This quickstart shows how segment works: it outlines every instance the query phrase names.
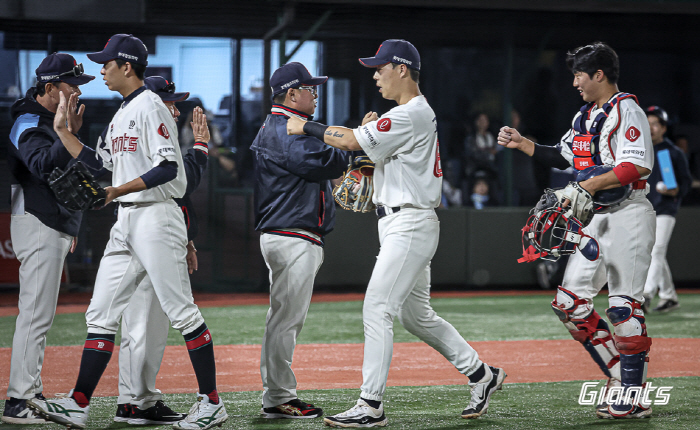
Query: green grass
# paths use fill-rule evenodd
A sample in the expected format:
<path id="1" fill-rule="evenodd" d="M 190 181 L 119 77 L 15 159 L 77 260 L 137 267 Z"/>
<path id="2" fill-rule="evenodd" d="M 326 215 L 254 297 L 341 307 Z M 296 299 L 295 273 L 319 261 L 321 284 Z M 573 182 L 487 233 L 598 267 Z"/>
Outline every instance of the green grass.
<path id="1" fill-rule="evenodd" d="M 487 414 L 476 420 L 465 420 L 460 417 L 460 411 L 468 404 L 469 391 L 467 386 L 389 387 L 385 399 L 385 407 L 390 429 L 404 429 L 408 430 L 431 429 L 575 429 L 593 428 L 641 430 L 645 429 L 670 430 L 697 429 L 700 416 L 697 407 L 700 402 L 700 377 L 684 377 L 680 378 L 652 378 L 655 385 L 673 386 L 669 405 L 653 407 L 653 417 L 642 420 L 603 420 L 596 418 L 593 407 L 578 405 L 577 401 L 582 382 L 505 384 L 503 390 L 496 393 L 493 397 Z M 230 417 L 223 429 L 268 429 L 273 430 L 324 429 L 321 419 L 303 420 L 267 420 L 259 417 L 260 392 L 240 392 L 236 393 L 222 393 Z M 302 398 L 323 408 L 328 415 L 344 411 L 353 405 L 358 395 L 358 390 L 354 389 L 303 391 Z M 122 423 L 116 424 L 112 420 L 116 407 L 116 397 L 93 398 L 88 425 L 91 429 L 111 429 L 134 428 Z M 192 395 L 166 395 L 166 401 L 174 410 L 187 411 L 194 400 Z M 16 426 L 22 429 L 43 429 L 60 428 L 56 425 L 43 426 Z M 3 424 L 0 428 L 9 429 L 14 426 Z M 140 428 L 167 428 L 162 426 Z"/>
<path id="2" fill-rule="evenodd" d="M 462 420 L 459 414 L 469 401 L 468 386 L 389 387 L 384 400 L 390 429 L 576 429 L 591 428 L 620 429 L 697 429 L 700 418 L 700 376 L 677 378 L 653 378 L 654 386 L 672 385 L 670 405 L 654 406 L 654 417 L 643 420 L 601 420 L 596 418 L 592 407 L 578 405 L 577 401 L 582 381 L 547 383 L 508 384 L 494 396 L 488 414 L 477 420 Z M 432 304 L 437 313 L 449 321 L 470 341 L 494 340 L 571 339 L 550 308 L 550 296 L 524 296 L 498 296 L 450 299 L 433 299 Z M 312 303 L 304 329 L 299 339 L 299 343 L 361 343 L 363 339 L 361 314 L 362 302 Z M 240 306 L 220 308 L 207 308 L 202 310 L 217 344 L 258 344 L 262 337 L 267 306 Z M 221 393 L 231 417 L 223 429 L 323 429 L 322 420 L 267 420 L 259 418 L 260 392 Z M 700 337 L 700 295 L 685 294 L 680 297 L 682 309 L 666 314 L 650 314 L 647 319 L 649 333 L 653 337 Z M 84 315 L 80 314 L 57 315 L 48 337 L 48 345 L 83 345 L 86 331 Z M 358 389 L 304 391 L 301 398 L 324 408 L 327 414 L 342 412 L 353 405 L 359 393 Z M 89 429 L 120 429 L 130 426 L 112 422 L 116 406 L 116 397 L 93 399 Z M 0 321 L 0 347 L 11 347 L 15 317 L 2 317 Z M 187 411 L 194 400 L 192 395 L 167 394 L 166 400 L 170 406 L 179 411 Z M 418 340 L 395 323 L 395 338 L 396 342 L 412 342 Z M 45 429 L 60 428 L 56 425 L 28 426 L 14 426 L 3 424 L 0 429 Z M 183 341 L 180 333 L 170 330 L 169 345 L 181 345 Z M 594 303 L 603 317 L 607 302 L 606 297 L 598 297 Z"/>
<path id="3" fill-rule="evenodd" d="M 498 296 L 449 299 L 433 299 L 432 304 L 437 313 L 455 326 L 468 341 L 548 339 L 571 339 L 569 334 L 552 311 L 550 306 L 551 296 Z M 363 343 L 362 301 L 346 302 L 312 303 L 303 331 L 298 339 L 299 343 Z M 203 308 L 202 312 L 217 344 L 259 344 L 263 334 L 267 306 L 233 306 L 217 308 Z M 651 314 L 647 316 L 648 331 L 651 337 L 700 337 L 700 327 L 697 323 L 700 318 L 700 294 L 681 294 L 681 309 L 665 314 Z M 48 335 L 47 344 L 55 346 L 68 345 L 83 345 L 86 333 L 84 314 L 64 314 L 56 316 L 53 326 Z M 15 317 L 1 317 L 0 322 L 0 347 L 11 347 L 15 321 Z M 397 321 L 394 329 L 396 342 L 415 342 L 417 338 L 405 331 Z M 183 345 L 183 339 L 179 333 L 171 329 L 168 340 L 168 345 Z M 604 311 L 607 306 L 607 298 L 602 296 L 595 299 L 595 307 L 604 318 Z"/>

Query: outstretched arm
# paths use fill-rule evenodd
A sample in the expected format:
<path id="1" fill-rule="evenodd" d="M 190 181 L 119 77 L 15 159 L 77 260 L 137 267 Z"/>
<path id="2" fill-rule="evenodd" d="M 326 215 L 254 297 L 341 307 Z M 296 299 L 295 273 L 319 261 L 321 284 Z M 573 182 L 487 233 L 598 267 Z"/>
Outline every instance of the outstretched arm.
<path id="1" fill-rule="evenodd" d="M 349 128 L 337 126 L 326 126 L 322 124 L 313 122 L 308 122 L 296 117 L 289 117 L 287 124 L 287 133 L 290 135 L 300 135 L 305 134 L 313 136 L 321 140 L 325 143 L 336 148 L 348 151 L 356 151 L 362 149 L 354 135 L 353 131 Z M 368 112 L 363 120 L 363 125 L 370 121 L 377 119 L 377 114 L 373 112 Z"/>

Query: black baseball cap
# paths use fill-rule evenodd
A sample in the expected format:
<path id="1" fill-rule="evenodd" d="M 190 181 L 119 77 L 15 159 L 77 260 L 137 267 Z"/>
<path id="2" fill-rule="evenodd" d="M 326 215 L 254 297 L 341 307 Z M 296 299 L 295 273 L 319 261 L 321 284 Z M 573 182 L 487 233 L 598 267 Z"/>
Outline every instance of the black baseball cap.
<path id="1" fill-rule="evenodd" d="M 115 59 L 119 59 L 133 63 L 146 66 L 148 63 L 147 59 L 148 55 L 148 51 L 144 43 L 136 37 L 130 34 L 115 34 L 110 38 L 102 51 L 88 54 L 87 57 L 92 61 L 97 63 L 104 64 Z"/>
<path id="2" fill-rule="evenodd" d="M 326 82 L 329 77 L 325 76 L 313 77 L 304 65 L 298 62 L 291 62 L 282 66 L 275 71 L 270 78 L 270 85 L 274 96 L 284 92 L 290 88 L 297 88 L 301 86 L 315 86 L 320 85 Z"/>
<path id="3" fill-rule="evenodd" d="M 150 76 L 145 78 L 144 83 L 147 88 L 155 93 L 165 102 L 177 102 L 186 100 L 190 94 L 189 92 L 175 92 L 176 88 L 174 82 L 170 82 L 161 76 Z"/>
<path id="4" fill-rule="evenodd" d="M 408 67 L 418 71 L 420 70 L 420 56 L 416 48 L 408 41 L 401 39 L 391 39 L 385 41 L 381 44 L 374 57 L 360 58 L 359 61 L 366 67 L 377 67 L 385 64 L 392 63 L 404 64 Z"/>
<path id="5" fill-rule="evenodd" d="M 660 123 L 664 126 L 668 126 L 668 115 L 666 111 L 658 106 L 654 105 L 647 108 L 645 110 L 647 116 L 652 115 L 656 116 L 659 120 Z"/>
<path id="6" fill-rule="evenodd" d="M 42 61 L 35 71 L 38 83 L 59 82 L 60 81 L 75 85 L 83 85 L 96 78 L 95 77 L 84 73 L 83 65 L 77 63 L 73 56 L 63 53 L 53 53 L 42 60 Z"/>

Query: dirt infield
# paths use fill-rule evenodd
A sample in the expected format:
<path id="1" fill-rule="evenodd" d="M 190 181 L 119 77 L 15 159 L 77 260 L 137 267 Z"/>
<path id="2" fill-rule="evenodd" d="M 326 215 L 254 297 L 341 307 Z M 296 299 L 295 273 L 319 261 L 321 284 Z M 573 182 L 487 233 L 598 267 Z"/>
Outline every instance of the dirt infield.
<path id="1" fill-rule="evenodd" d="M 471 343 L 484 361 L 505 369 L 508 375 L 506 382 L 542 382 L 601 379 L 601 372 L 590 359 L 585 358 L 574 367 L 573 359 L 586 353 L 578 343 L 572 340 L 539 340 L 535 341 L 487 341 Z M 303 344 L 296 347 L 293 367 L 299 382 L 299 389 L 358 388 L 361 384 L 362 344 Z M 458 385 L 467 383 L 465 377 L 460 374 L 438 353 L 423 343 L 399 343 L 395 345 L 388 385 L 393 386 Z M 259 373 L 260 345 L 225 345 L 216 347 L 218 389 L 223 392 L 262 390 Z M 653 339 L 648 377 L 700 376 L 700 339 L 660 339 Z M 76 381 L 82 346 L 47 347 L 42 376 L 45 394 L 49 396 L 70 390 Z M 168 346 L 166 350 L 157 385 L 164 393 L 181 393 L 196 392 L 197 386 L 185 346 Z M 118 348 L 94 394 L 98 396 L 117 396 Z M 0 362 L 9 363 L 11 348 L 0 348 Z M 9 380 L 9 367 L 4 365 L 0 379 Z"/>

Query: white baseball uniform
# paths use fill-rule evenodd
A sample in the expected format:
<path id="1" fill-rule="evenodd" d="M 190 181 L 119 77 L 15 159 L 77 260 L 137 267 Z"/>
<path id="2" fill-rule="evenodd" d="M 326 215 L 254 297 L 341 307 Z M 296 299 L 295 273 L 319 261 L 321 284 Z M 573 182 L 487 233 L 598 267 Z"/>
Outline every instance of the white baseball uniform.
<path id="1" fill-rule="evenodd" d="M 569 258 L 562 286 L 582 299 L 592 299 L 607 282 L 610 296 L 627 296 L 643 302 L 643 290 L 651 258 L 651 251 L 654 244 L 656 217 L 652 206 L 646 197 L 647 189 L 633 190 L 630 197 L 622 203 L 595 215 L 590 225 L 585 229 L 586 233 L 595 238 L 600 246 L 600 259 L 591 262 L 578 253 L 574 254 Z M 600 154 L 603 164 L 613 166 L 626 162 L 652 170 L 654 163 L 654 153 L 648 121 L 644 112 L 631 97 L 619 102 L 619 109 L 612 108 L 600 134 Z M 562 139 L 558 146 L 561 153 L 572 165 L 574 156 L 568 144 L 572 142 L 575 134 L 573 128 Z M 585 122 L 588 129 L 603 110 L 595 105 Z M 583 113 L 579 112 L 574 119 L 574 123 Z"/>
<path id="2" fill-rule="evenodd" d="M 477 353 L 462 337 L 452 325 L 438 316 L 430 306 L 430 262 L 437 248 L 439 236 L 439 221 L 434 210 L 440 203 L 442 180 L 435 114 L 423 95 L 418 95 L 403 105 L 397 106 L 378 119 L 354 130 L 354 134 L 361 147 L 375 164 L 373 202 L 389 214 L 380 218 L 378 222 L 380 250 L 366 293 L 363 309 L 365 341 L 363 369 L 362 399 L 382 401 L 393 351 L 393 321 L 396 316 L 405 328 L 438 351 L 462 373 L 469 375 L 482 365 Z"/>
<path id="3" fill-rule="evenodd" d="M 118 186 L 137 178 L 165 160 L 178 163 L 177 177 L 171 182 L 115 199 L 119 205 L 118 218 L 111 231 L 109 240 L 97 274 L 94 293 L 86 316 L 89 332 L 112 334 L 116 333 L 123 312 L 134 294 L 138 283 L 136 276 L 124 275 L 135 271 L 139 276 L 148 273 L 158 300 L 174 328 L 186 335 L 203 324 L 204 320 L 193 300 L 186 261 L 187 231 L 180 208 L 172 199 L 182 197 L 187 184 L 174 119 L 158 95 L 145 89 L 118 110 L 109 126 L 106 138 L 108 149 L 98 148 L 98 153 L 103 159 L 104 166 L 113 171 L 113 185 Z"/>

